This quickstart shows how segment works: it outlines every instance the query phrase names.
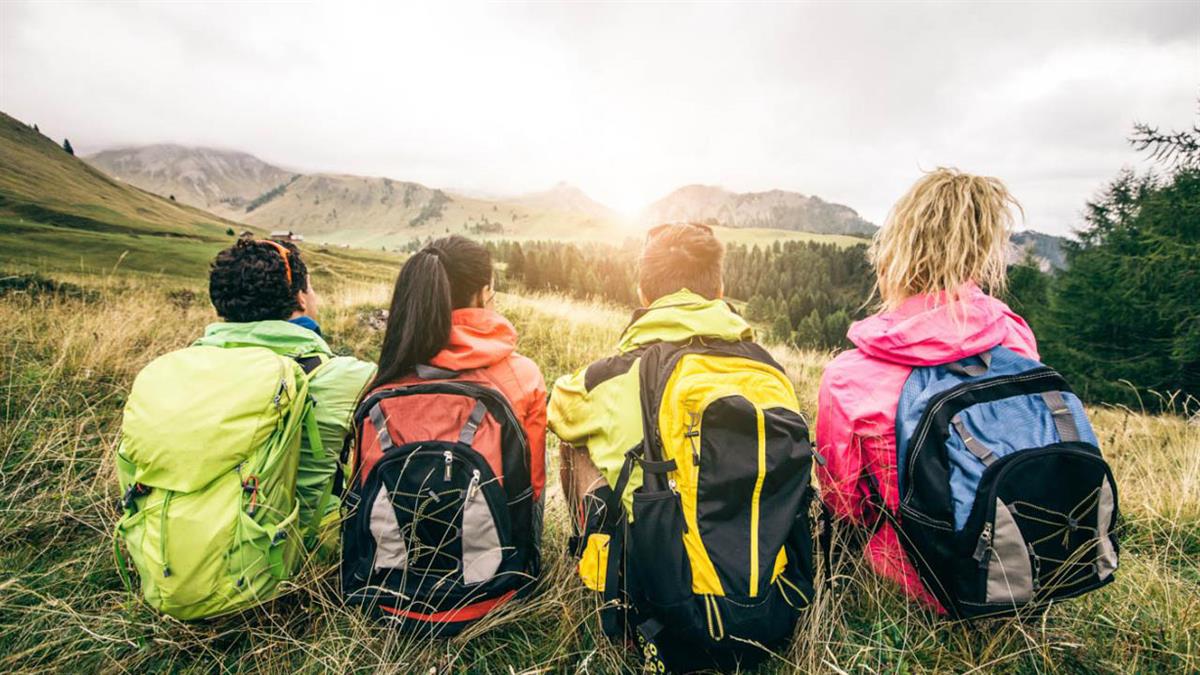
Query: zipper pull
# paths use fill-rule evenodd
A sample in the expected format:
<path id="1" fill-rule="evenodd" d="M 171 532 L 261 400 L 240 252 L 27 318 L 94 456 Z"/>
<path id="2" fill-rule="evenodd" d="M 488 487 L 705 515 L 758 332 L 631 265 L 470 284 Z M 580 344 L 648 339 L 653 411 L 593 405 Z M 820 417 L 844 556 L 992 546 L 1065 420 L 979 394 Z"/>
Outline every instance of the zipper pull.
<path id="1" fill-rule="evenodd" d="M 471 481 L 468 487 L 466 499 L 468 502 L 472 500 L 479 487 L 481 479 L 481 475 L 480 471 L 476 469 L 477 470 L 473 470 Z"/>
<path id="2" fill-rule="evenodd" d="M 1035 593 L 1041 589 L 1040 580 L 1040 559 L 1035 550 L 1032 544 L 1027 543 L 1027 551 L 1031 562 L 1032 574 L 1032 588 Z"/>
<path id="3" fill-rule="evenodd" d="M 444 482 L 449 482 L 452 476 L 451 474 L 453 457 L 452 453 L 449 449 L 443 452 L 444 460 L 444 471 L 443 478 Z"/>
<path id="4" fill-rule="evenodd" d="M 671 478 L 667 480 L 669 487 L 678 502 L 682 517 L 682 497 L 677 488 L 677 483 L 675 479 Z M 690 532 L 685 515 L 682 519 L 683 531 L 685 534 Z"/>
<path id="5" fill-rule="evenodd" d="M 274 406 L 279 409 L 281 403 L 282 397 L 286 390 L 287 383 L 286 379 L 280 379 L 280 386 L 273 400 Z"/>
<path id="6" fill-rule="evenodd" d="M 973 555 L 973 558 L 978 562 L 981 568 L 987 566 L 989 556 L 988 553 L 991 545 L 992 537 L 992 523 L 986 523 L 983 528 Z"/>
<path id="7" fill-rule="evenodd" d="M 812 455 L 815 459 L 818 465 L 825 466 L 827 462 L 826 458 L 814 447 L 810 446 L 810 450 Z"/>

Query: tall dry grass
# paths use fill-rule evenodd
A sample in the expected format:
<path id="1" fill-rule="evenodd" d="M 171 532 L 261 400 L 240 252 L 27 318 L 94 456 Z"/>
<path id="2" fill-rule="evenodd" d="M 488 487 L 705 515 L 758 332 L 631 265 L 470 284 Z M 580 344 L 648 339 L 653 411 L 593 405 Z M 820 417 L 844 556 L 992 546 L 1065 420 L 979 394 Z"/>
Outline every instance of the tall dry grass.
<path id="1" fill-rule="evenodd" d="M 565 548 L 567 520 L 556 483 L 550 487 L 545 544 L 546 573 L 536 598 L 508 608 L 456 639 L 436 641 L 406 639 L 340 605 L 334 563 L 311 560 L 280 599 L 237 615 L 187 625 L 154 613 L 125 591 L 113 568 L 111 531 L 119 512 L 112 458 L 122 402 L 134 375 L 149 359 L 190 342 L 214 315 L 196 288 L 114 277 L 69 279 L 99 291 L 94 298 L 12 294 L 0 298 L 0 643 L 0 671 L 346 672 L 617 672 L 637 666 L 633 657 L 603 640 L 596 621 L 598 601 L 576 581 Z M 960 624 L 938 621 L 869 573 L 856 556 L 847 554 L 835 568 L 840 590 L 821 590 L 790 648 L 760 668 L 764 672 L 1197 672 L 1200 660 L 1200 428 L 1181 417 L 1153 417 L 1117 409 L 1096 409 L 1093 419 L 1118 480 L 1124 518 L 1122 563 L 1117 582 L 1098 592 L 1022 619 Z M 521 332 L 520 349 L 541 365 L 550 380 L 609 352 L 627 318 L 622 310 L 549 296 L 503 297 L 499 305 Z M 372 326 L 372 313 L 388 301 L 388 285 L 346 281 L 324 289 L 324 327 L 339 351 L 374 359 L 380 336 Z M 811 420 L 817 381 L 827 355 L 771 347 L 792 376 Z"/>

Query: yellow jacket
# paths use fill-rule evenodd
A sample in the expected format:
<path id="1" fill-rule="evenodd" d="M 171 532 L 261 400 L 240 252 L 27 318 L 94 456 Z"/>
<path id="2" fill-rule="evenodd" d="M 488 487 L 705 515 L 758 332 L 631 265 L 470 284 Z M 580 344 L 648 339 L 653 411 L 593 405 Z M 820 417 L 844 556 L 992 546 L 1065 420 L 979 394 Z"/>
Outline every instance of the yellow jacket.
<path id="1" fill-rule="evenodd" d="M 722 300 L 710 300 L 685 289 L 658 299 L 648 307 L 637 310 L 618 343 L 616 354 L 602 359 L 561 378 L 555 383 L 548 410 L 548 426 L 561 440 L 578 447 L 586 447 L 592 460 L 611 485 L 615 484 L 624 460 L 625 453 L 643 440 L 643 427 L 640 400 L 639 361 L 645 347 L 658 342 L 677 342 L 700 336 L 732 341 L 753 339 L 753 329 Z M 626 512 L 631 513 L 632 493 L 642 482 L 641 468 L 635 466 L 624 496 Z"/>

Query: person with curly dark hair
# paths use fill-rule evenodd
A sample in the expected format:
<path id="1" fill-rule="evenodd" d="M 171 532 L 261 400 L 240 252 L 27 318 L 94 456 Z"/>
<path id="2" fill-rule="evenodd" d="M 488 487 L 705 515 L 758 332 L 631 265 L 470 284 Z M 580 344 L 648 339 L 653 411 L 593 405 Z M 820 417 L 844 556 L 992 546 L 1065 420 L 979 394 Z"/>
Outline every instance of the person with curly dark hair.
<path id="1" fill-rule="evenodd" d="M 291 321 L 305 317 L 313 319 L 312 325 L 305 325 L 310 329 L 314 327 L 318 299 L 311 286 L 308 270 L 295 244 L 264 240 L 241 239 L 232 247 L 219 252 L 211 266 L 209 285 L 210 298 L 219 315 L 229 322 L 248 322 L 270 320 L 284 320 Z M 309 323 L 301 320 L 301 326 Z"/>
<path id="2" fill-rule="evenodd" d="M 209 289 L 212 304 L 223 321 L 208 325 L 204 336 L 194 344 L 226 348 L 263 347 L 299 362 L 309 376 L 309 394 L 314 401 L 319 433 L 325 453 L 312 453 L 307 436 L 303 436 L 296 490 L 300 505 L 300 529 L 307 532 L 315 519 L 320 519 L 323 543 L 335 543 L 339 500 L 329 497 L 331 483 L 339 474 L 337 470 L 338 452 L 350 428 L 355 404 L 362 390 L 375 374 L 376 365 L 351 357 L 334 356 L 317 323 L 319 300 L 300 250 L 294 244 L 269 240 L 241 239 L 233 246 L 218 253 L 211 266 Z"/>

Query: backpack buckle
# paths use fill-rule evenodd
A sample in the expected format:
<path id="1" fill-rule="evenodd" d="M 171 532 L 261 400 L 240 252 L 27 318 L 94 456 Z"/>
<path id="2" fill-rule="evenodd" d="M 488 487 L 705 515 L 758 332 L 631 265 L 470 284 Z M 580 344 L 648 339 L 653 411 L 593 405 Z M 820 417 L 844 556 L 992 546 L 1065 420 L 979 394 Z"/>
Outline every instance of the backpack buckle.
<path id="1" fill-rule="evenodd" d="M 257 497 L 259 486 L 259 481 L 257 475 L 251 475 L 242 483 L 243 492 L 250 494 L 250 499 L 247 511 L 248 515 L 253 516 L 257 508 Z"/>
<path id="2" fill-rule="evenodd" d="M 150 489 L 141 483 L 135 482 L 128 487 L 122 498 L 122 507 L 131 514 L 137 512 L 136 498 L 149 495 Z"/>

